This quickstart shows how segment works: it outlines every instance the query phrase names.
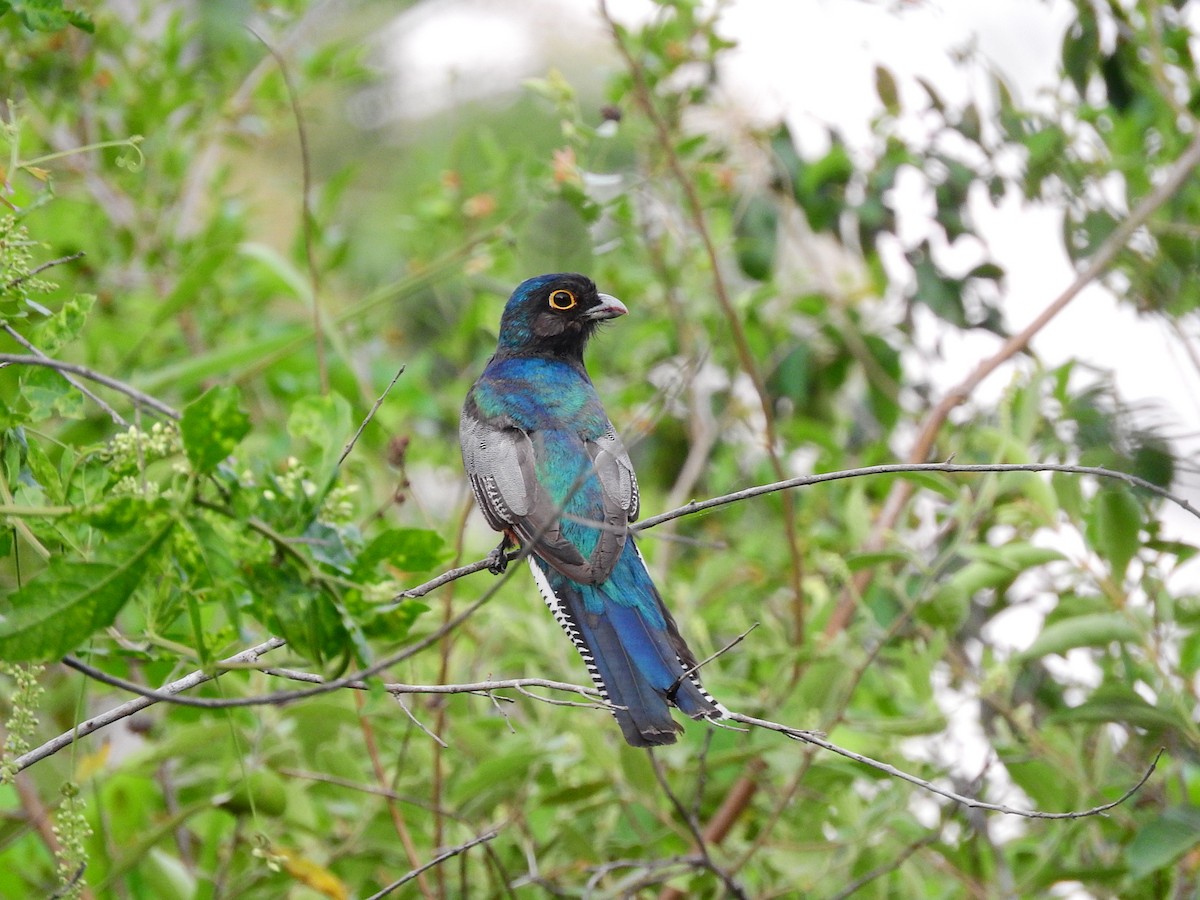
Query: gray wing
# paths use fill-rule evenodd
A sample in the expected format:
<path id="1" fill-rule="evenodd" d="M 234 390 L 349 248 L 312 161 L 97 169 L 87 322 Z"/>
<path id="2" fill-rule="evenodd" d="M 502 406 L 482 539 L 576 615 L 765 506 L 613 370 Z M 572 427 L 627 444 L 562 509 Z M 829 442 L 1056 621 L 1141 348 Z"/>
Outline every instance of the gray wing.
<path id="1" fill-rule="evenodd" d="M 606 508 L 611 502 L 624 513 L 625 523 L 637 520 L 640 508 L 640 499 L 636 477 L 628 454 L 610 421 L 605 433 L 596 440 L 587 442 L 588 450 L 606 496 Z"/>
<path id="2" fill-rule="evenodd" d="M 529 513 L 536 490 L 533 463 L 533 448 L 528 436 L 517 427 L 501 428 L 490 424 L 464 408 L 460 420 L 460 441 L 464 466 L 478 505 L 490 526 L 496 531 L 508 531 Z"/>
<path id="3" fill-rule="evenodd" d="M 498 425 L 464 409 L 460 422 L 460 438 L 464 465 L 479 507 L 493 530 L 513 533 L 550 565 L 575 581 L 594 584 L 608 579 L 625 544 L 629 523 L 638 513 L 638 489 L 629 458 L 611 425 L 599 439 L 585 443 L 603 492 L 603 521 L 594 523 L 601 532 L 595 548 L 587 559 L 561 532 L 559 507 L 536 479 L 537 435 L 531 436 L 518 427 Z"/>
<path id="4" fill-rule="evenodd" d="M 591 560 L 585 559 L 575 546 L 562 535 L 558 508 L 536 479 L 536 449 L 530 436 L 520 428 L 494 424 L 464 409 L 460 422 L 460 440 L 465 468 L 477 502 L 490 526 L 495 530 L 515 534 L 522 545 L 535 550 L 539 556 L 571 578 L 586 583 L 595 583 L 607 577 L 611 567 L 599 577 Z"/>

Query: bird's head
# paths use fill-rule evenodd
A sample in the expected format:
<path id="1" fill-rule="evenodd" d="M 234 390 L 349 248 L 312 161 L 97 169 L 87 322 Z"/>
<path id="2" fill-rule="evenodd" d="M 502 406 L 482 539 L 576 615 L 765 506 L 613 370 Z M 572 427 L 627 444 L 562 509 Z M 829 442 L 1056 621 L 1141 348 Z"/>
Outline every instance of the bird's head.
<path id="1" fill-rule="evenodd" d="M 614 297 L 598 292 L 594 283 L 584 275 L 559 273 L 538 276 L 522 282 L 510 296 L 501 318 L 498 353 L 505 356 L 525 355 L 556 356 L 581 360 L 584 346 L 600 322 L 627 313 L 626 307 Z"/>

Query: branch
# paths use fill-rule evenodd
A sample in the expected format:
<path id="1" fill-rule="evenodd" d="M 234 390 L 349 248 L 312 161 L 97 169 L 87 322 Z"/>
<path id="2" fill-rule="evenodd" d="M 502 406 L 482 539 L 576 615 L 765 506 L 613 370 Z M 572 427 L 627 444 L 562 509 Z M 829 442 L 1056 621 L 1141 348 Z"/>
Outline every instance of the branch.
<path id="1" fill-rule="evenodd" d="M 673 519 L 770 493 L 822 483 L 864 476 L 921 472 L 965 473 L 1012 472 L 1057 472 L 1114 479 L 1148 491 L 1177 505 L 1199 519 L 1200 511 L 1187 500 L 1135 475 L 1101 467 L 1046 463 L 1001 464 L 903 463 L 871 466 L 803 476 L 748 488 L 703 501 L 693 501 L 683 506 L 640 521 L 630 527 L 638 531 L 651 528 Z"/>
<path id="2" fill-rule="evenodd" d="M 286 704 L 303 697 L 344 689 L 364 691 L 372 688 L 366 681 L 356 678 L 328 680 L 315 673 L 276 667 L 260 669 L 264 674 L 321 686 L 311 691 L 290 691 L 236 698 L 199 698 L 180 696 L 170 685 L 160 689 L 153 689 L 105 672 L 72 656 L 63 658 L 63 664 L 98 682 L 138 695 L 150 704 L 159 702 L 204 709 L 215 709 Z M 600 693 L 596 688 L 540 678 L 516 678 L 459 684 L 422 685 L 398 683 L 383 683 L 382 689 L 394 695 L 419 694 L 456 694 L 463 693 L 489 695 L 494 691 L 510 689 L 536 700 L 554 705 L 568 705 L 611 710 L 611 705 L 599 699 Z M 598 698 L 594 702 L 582 704 L 542 697 L 528 691 L 529 686 L 557 690 Z M 227 667 L 222 660 L 222 667 L 195 684 L 215 678 L 229 671 L 247 668 L 243 663 Z M 280 647 L 285 642 L 281 639 L 273 638 Z"/>
<path id="3" fill-rule="evenodd" d="M 0 353 L 0 368 L 10 365 L 30 365 L 41 366 L 76 375 L 106 386 L 126 395 L 136 403 L 153 410 L 169 418 L 177 420 L 181 417 L 179 412 L 167 404 L 123 382 L 84 366 L 45 357 L 4 353 Z"/>
<path id="4" fill-rule="evenodd" d="M 84 395 L 93 401 L 107 413 L 115 424 L 128 427 L 129 423 L 112 407 L 69 373 L 65 371 L 60 371 L 61 377 Z M 35 346 L 8 323 L 3 323 L 2 328 L 14 340 L 35 356 L 43 360 L 50 360 L 49 356 Z"/>
<path id="5" fill-rule="evenodd" d="M 196 672 L 155 691 L 103 672 L 68 656 L 64 663 L 101 682 L 139 694 L 138 698 L 84 723 L 14 761 L 15 770 L 19 771 L 67 746 L 76 739 L 160 701 L 207 708 L 256 705 L 285 702 L 304 692 L 287 692 L 248 698 L 210 699 L 178 697 L 174 694 L 210 680 L 223 673 Z M 778 732 L 794 740 L 819 747 L 913 784 L 923 789 L 969 807 L 1029 818 L 1074 819 L 1100 814 L 1124 802 L 1141 788 L 1153 773 L 1165 748 L 1159 750 L 1149 768 L 1137 783 L 1114 801 L 1085 810 L 1056 813 L 1024 810 L 984 801 L 943 788 L 893 766 L 836 745 L 817 733 L 731 711 L 725 718 L 737 723 Z M 559 702 L 524 691 L 526 687 L 540 687 L 591 696 L 599 694 L 595 688 L 537 678 L 521 678 L 454 685 L 420 685 L 390 684 L 383 687 L 395 695 L 410 693 L 448 694 L 461 693 L 491 694 L 494 690 L 515 689 L 532 699 L 548 702 Z M 265 673 L 321 684 L 314 692 L 345 688 L 364 690 L 369 686 L 362 681 L 342 679 L 326 682 L 318 675 L 284 669 L 265 669 Z M 263 654 L 284 645 L 281 638 L 273 639 L 221 661 L 224 667 L 244 667 L 255 662 Z M 702 840 L 699 845 L 706 866 L 723 879 L 726 874 L 709 859 Z M 596 700 L 594 708 L 612 707 Z"/>
<path id="6" fill-rule="evenodd" d="M 1009 338 L 994 355 L 984 360 L 959 384 L 951 389 L 930 412 L 921 427 L 908 456 L 908 462 L 919 463 L 925 461 L 931 453 L 936 436 L 954 408 L 966 400 L 975 389 L 1002 364 L 1026 348 L 1035 336 L 1087 286 L 1098 278 L 1113 262 L 1136 231 L 1179 190 L 1200 163 L 1200 131 L 1197 131 L 1187 148 L 1167 171 L 1163 179 L 1110 234 L 1067 288 L 1021 331 Z M 864 547 L 864 552 L 873 552 L 882 548 L 885 535 L 893 529 L 912 491 L 912 485 L 902 481 L 893 487 Z M 852 589 L 844 590 L 825 628 L 826 635 L 833 635 L 844 629 L 852 614 L 856 602 L 855 597 L 863 594 L 872 576 L 868 569 L 855 576 Z"/>
<path id="7" fill-rule="evenodd" d="M 498 831 L 492 830 L 444 852 L 432 860 L 393 882 L 374 894 L 370 895 L 366 900 L 379 900 L 391 893 L 409 881 L 418 877 L 430 869 L 458 855 L 475 846 L 492 840 L 498 835 Z"/>
<path id="8" fill-rule="evenodd" d="M 75 253 L 44 262 L 26 273 L 0 286 L 0 292 L 7 291 L 36 276 L 49 268 L 79 259 L 85 256 L 83 250 Z"/>
<path id="9" fill-rule="evenodd" d="M 301 161 L 302 186 L 301 211 L 302 234 L 311 293 L 313 332 L 318 373 L 322 394 L 327 394 L 329 390 L 329 377 L 320 304 L 320 270 L 316 261 L 314 233 L 315 229 L 315 216 L 311 204 L 312 185 L 311 157 L 305 121 L 300 107 L 298 95 L 289 67 L 282 54 L 257 31 L 247 24 L 247 29 L 265 48 L 280 70 L 296 129 Z"/>
<path id="10" fill-rule="evenodd" d="M 796 741 L 811 744 L 915 785 L 927 791 L 944 797 L 964 806 L 1028 818 L 1049 819 L 1075 819 L 1098 815 L 1123 803 L 1135 794 L 1146 782 L 1154 772 L 1165 748 L 1160 748 L 1144 774 L 1135 784 L 1114 801 L 1084 810 L 1055 813 L 1020 809 L 984 801 L 948 790 L 890 765 L 841 747 L 826 740 L 817 733 L 793 728 L 789 726 L 732 712 L 727 716 L 733 721 L 778 732 Z"/>
<path id="11" fill-rule="evenodd" d="M 658 758 L 651 747 L 648 755 L 657 781 L 675 809 L 677 814 L 684 822 L 691 835 L 703 865 L 721 881 L 729 895 L 740 900 L 747 900 L 747 895 L 731 874 L 713 861 L 706 842 L 696 819 L 680 800 L 671 787 Z"/>
<path id="12" fill-rule="evenodd" d="M 335 468 L 339 468 L 351 452 L 368 424 L 372 421 L 378 410 L 405 370 L 402 364 L 383 393 L 376 400 L 372 407 L 362 421 L 355 433 L 344 446 Z"/>
<path id="13" fill-rule="evenodd" d="M 13 762 L 16 771 L 20 771 L 70 745 L 76 740 L 133 714 L 158 702 L 158 698 L 141 696 L 85 721 L 42 745 L 16 758 Z M 255 663 L 263 654 L 283 646 L 286 642 L 280 638 L 272 637 L 266 641 L 220 661 L 219 665 L 230 667 Z M 215 678 L 219 672 L 197 671 L 161 687 L 157 693 L 166 698 Z"/>

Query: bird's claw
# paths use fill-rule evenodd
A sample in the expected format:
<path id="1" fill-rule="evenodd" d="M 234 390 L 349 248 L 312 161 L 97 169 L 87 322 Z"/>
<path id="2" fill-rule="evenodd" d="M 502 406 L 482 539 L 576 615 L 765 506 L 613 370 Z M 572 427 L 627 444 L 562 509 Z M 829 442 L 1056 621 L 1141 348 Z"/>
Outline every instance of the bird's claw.
<path id="1" fill-rule="evenodd" d="M 499 545 L 492 550 L 487 557 L 487 568 L 494 575 L 500 575 L 505 572 L 509 561 L 508 551 L 515 545 L 506 532 Z"/>
<path id="2" fill-rule="evenodd" d="M 487 557 L 487 569 L 494 575 L 500 575 L 504 573 L 508 564 L 507 548 L 497 547 L 491 550 Z"/>

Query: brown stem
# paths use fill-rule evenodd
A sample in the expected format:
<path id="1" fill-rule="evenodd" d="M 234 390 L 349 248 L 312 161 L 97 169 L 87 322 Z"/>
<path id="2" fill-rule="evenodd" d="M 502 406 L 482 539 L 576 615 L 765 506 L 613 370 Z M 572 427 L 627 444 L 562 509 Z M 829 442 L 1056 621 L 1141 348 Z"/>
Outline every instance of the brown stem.
<path id="1" fill-rule="evenodd" d="M 404 849 L 410 865 L 417 871 L 416 880 L 422 895 L 429 900 L 435 896 L 423 874 L 412 838 L 398 803 L 389 796 L 384 797 L 395 829 Z M 387 779 L 379 754 L 374 732 L 369 720 L 363 713 L 364 699 L 362 694 L 356 693 L 355 698 L 359 721 L 364 740 L 376 779 L 381 788 L 387 788 Z"/>
<path id="2" fill-rule="evenodd" d="M 1067 288 L 1050 303 L 1022 330 L 1008 339 L 995 354 L 984 360 L 960 383 L 948 391 L 924 420 L 907 458 L 908 462 L 919 463 L 928 459 L 938 434 L 954 408 L 966 401 L 980 384 L 1003 364 L 1028 347 L 1033 338 L 1089 285 L 1106 271 L 1137 230 L 1178 191 L 1200 162 L 1200 132 L 1198 132 L 1155 189 L 1145 196 L 1104 242 Z M 895 527 L 913 491 L 912 483 L 900 480 L 892 487 L 863 550 L 868 553 L 882 550 L 889 532 Z M 832 637 L 846 628 L 856 607 L 855 596 L 863 594 L 873 577 L 870 569 L 864 569 L 855 577 L 853 590 L 843 591 L 825 629 L 826 637 Z"/>
<path id="3" fill-rule="evenodd" d="M 622 32 L 610 15 L 605 2 L 601 0 L 600 10 L 613 36 L 615 45 L 632 77 L 636 99 L 655 131 L 658 144 L 674 179 L 681 189 L 692 224 L 700 240 L 710 268 L 714 294 L 729 326 L 741 368 L 751 378 L 764 418 L 764 440 L 772 469 L 781 480 L 788 476 L 778 451 L 778 438 L 773 407 L 740 318 L 731 300 L 722 272 L 719 256 L 712 238 L 699 194 L 676 151 L 670 127 L 656 106 L 642 66 L 633 56 L 622 36 Z M 796 528 L 794 498 L 784 494 L 780 499 L 783 510 L 784 535 L 789 549 L 790 567 L 789 571 L 795 629 L 794 640 L 798 647 L 803 644 L 805 615 L 803 600 L 803 560 Z"/>

